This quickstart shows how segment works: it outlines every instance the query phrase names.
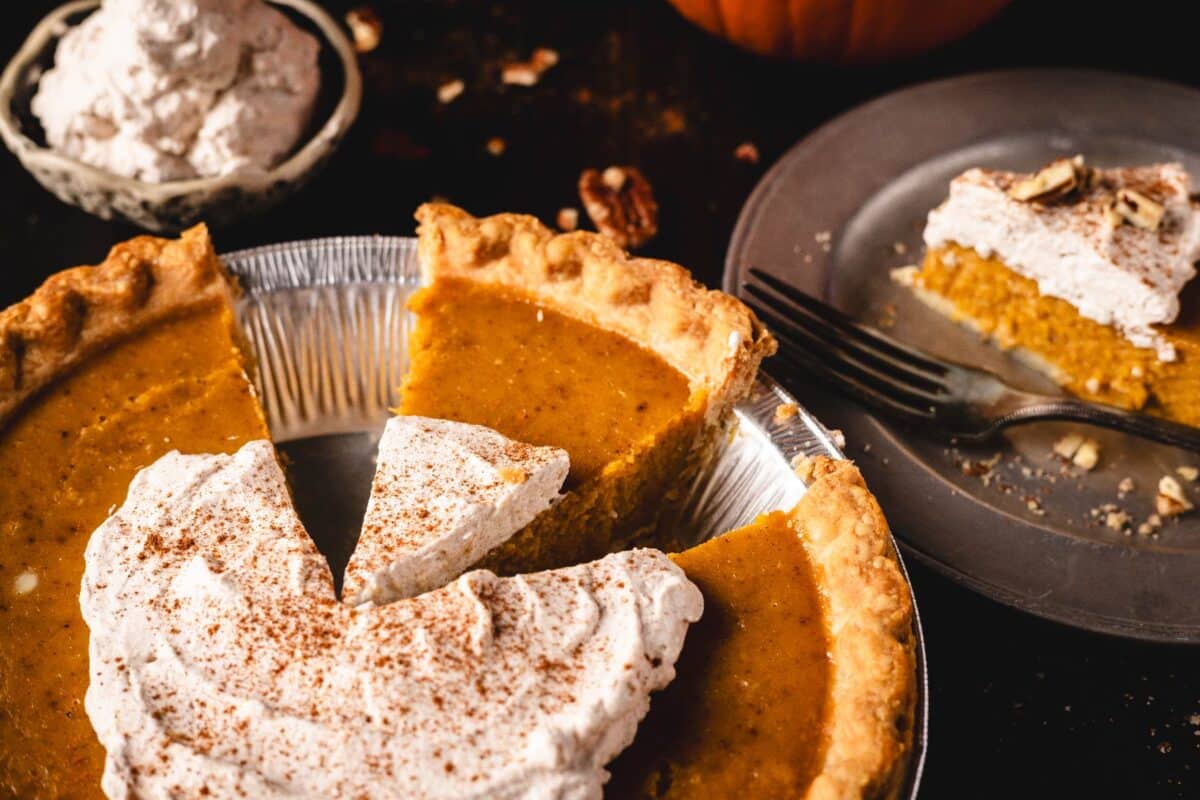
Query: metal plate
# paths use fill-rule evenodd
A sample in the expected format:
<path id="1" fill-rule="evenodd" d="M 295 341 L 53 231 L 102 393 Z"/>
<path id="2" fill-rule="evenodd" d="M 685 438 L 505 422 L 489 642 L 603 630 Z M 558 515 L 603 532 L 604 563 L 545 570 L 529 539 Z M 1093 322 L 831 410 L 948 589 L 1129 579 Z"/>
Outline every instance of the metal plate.
<path id="1" fill-rule="evenodd" d="M 976 75 L 922 85 L 886 96 L 839 117 L 796 145 L 768 172 L 745 205 L 727 255 L 725 289 L 736 294 L 749 265 L 760 267 L 872 324 L 941 355 L 992 369 L 1019 385 L 1051 392 L 1059 391 L 1045 379 L 926 308 L 889 280 L 889 269 L 919 260 L 925 215 L 945 197 L 949 179 L 971 165 L 1031 170 L 1060 155 L 1081 153 L 1100 166 L 1174 160 L 1200 175 L 1200 92 L 1171 84 L 1090 71 L 1027 70 Z M 991 597 L 1039 615 L 1089 629 L 1145 639 L 1200 642 L 1200 517 L 1182 517 L 1151 537 L 1109 529 L 1093 511 L 1111 502 L 1131 514 L 1134 528 L 1151 513 L 1157 479 L 1183 465 L 1200 464 L 1200 456 L 1120 435 L 1073 425 L 1040 423 L 1016 428 L 989 447 L 962 449 L 885 424 L 798 375 L 780 376 L 825 423 L 840 428 L 905 547 L 941 571 Z M 1092 474 L 1066 468 L 1050 449 L 1067 430 L 1081 430 L 1101 442 L 1101 463 Z M 1138 488 L 1119 498 L 1116 484 L 1130 476 Z M 980 465 L 1000 455 L 985 484 Z"/>
<path id="2" fill-rule="evenodd" d="M 412 321 L 405 308 L 405 297 L 420 284 L 414 239 L 394 237 L 345 237 L 277 245 L 236 252 L 222 258 L 246 289 L 237 311 L 257 362 L 257 384 L 273 435 L 284 455 L 299 514 L 339 580 L 357 538 L 374 470 L 375 448 L 384 423 L 399 401 L 398 388 L 407 365 L 406 336 Z M 693 541 L 702 541 L 750 521 L 761 512 L 793 505 L 805 489 L 788 464 L 797 455 L 841 456 L 828 431 L 806 410 L 781 423 L 773 418 L 776 407 L 793 399 L 769 377 L 760 373 L 751 397 L 737 408 L 738 426 L 711 471 L 699 479 L 683 508 L 683 522 Z M 917 720 L 906 796 L 915 797 L 924 760 L 928 713 L 924 644 L 918 618 L 915 630 L 919 660 Z"/>

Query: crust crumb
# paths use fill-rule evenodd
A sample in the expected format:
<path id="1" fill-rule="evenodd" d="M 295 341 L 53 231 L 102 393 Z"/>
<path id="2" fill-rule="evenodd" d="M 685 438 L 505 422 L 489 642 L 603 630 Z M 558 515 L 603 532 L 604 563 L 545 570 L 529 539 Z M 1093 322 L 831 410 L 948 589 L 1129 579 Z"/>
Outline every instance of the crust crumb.
<path id="1" fill-rule="evenodd" d="M 557 212 L 556 219 L 556 224 L 559 229 L 565 232 L 570 232 L 578 229 L 579 214 L 578 209 L 571 207 L 563 207 Z"/>
<path id="2" fill-rule="evenodd" d="M 781 424 L 794 417 L 799 413 L 799 405 L 794 402 L 780 403 L 775 409 L 774 414 L 774 420 L 776 424 Z"/>

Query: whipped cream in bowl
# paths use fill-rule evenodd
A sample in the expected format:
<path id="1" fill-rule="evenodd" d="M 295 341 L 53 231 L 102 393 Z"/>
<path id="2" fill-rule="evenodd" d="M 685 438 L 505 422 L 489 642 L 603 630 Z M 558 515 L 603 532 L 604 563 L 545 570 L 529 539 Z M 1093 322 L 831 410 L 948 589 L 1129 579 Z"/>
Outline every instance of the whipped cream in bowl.
<path id="1" fill-rule="evenodd" d="M 154 231 L 176 230 L 202 220 L 218 224 L 269 207 L 300 187 L 333 153 L 356 116 L 361 99 L 361 79 L 353 47 L 339 25 L 313 0 L 80 0 L 53 11 L 34 30 L 0 77 L 0 137 L 41 184 L 61 199 L 105 219 L 119 217 Z"/>

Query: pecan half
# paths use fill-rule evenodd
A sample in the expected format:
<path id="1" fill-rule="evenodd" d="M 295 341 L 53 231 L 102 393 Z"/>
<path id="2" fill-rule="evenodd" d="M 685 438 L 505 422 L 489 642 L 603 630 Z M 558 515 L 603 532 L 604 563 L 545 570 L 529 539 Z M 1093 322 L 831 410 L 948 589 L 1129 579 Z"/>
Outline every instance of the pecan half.
<path id="1" fill-rule="evenodd" d="M 585 210 L 599 231 L 626 249 L 639 247 L 655 236 L 658 230 L 658 207 L 650 183 L 637 168 L 625 166 L 612 166 L 602 171 L 587 168 L 581 175 L 579 181 L 579 193 Z"/>

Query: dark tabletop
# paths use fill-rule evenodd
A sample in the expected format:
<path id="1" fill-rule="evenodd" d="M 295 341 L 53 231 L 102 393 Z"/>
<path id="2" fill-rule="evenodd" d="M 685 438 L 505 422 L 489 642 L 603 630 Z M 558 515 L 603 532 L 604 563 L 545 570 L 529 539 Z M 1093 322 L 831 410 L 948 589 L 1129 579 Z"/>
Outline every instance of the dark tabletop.
<path id="1" fill-rule="evenodd" d="M 479 2 L 374 0 L 385 26 L 381 48 L 362 58 L 366 86 L 362 116 L 330 166 L 299 195 L 265 215 L 213 232 L 221 250 L 332 234 L 411 233 L 415 205 L 437 195 L 476 212 L 527 211 L 550 221 L 559 207 L 577 205 L 576 178 L 583 167 L 626 163 L 641 167 L 655 186 L 661 209 L 661 233 L 642 252 L 682 262 L 710 285 L 718 285 L 727 242 L 742 202 L 763 172 L 787 147 L 837 113 L 884 92 L 919 81 L 991 68 L 1053 65 L 1112 69 L 1200 84 L 1193 27 L 1171 23 L 1173 4 L 1141 1 L 1107 12 L 1100 5 L 1021 0 L 979 33 L 929 56 L 886 67 L 839 69 L 775 62 L 747 55 L 695 31 L 658 0 Z M 1079 796 L 1200 797 L 1200 648 L 1136 643 L 1073 630 L 991 603 L 916 565 L 910 565 L 927 638 L 932 696 L 931 743 L 923 794 L 929 797 Z M 7 153 L 0 153 L 0 307 L 26 296 L 47 274 L 67 266 L 98 261 L 111 244 L 137 231 L 93 218 L 47 195 Z M 534 88 L 500 87 L 497 66 L 540 45 L 560 50 L 563 61 Z M 7 60 L 50 2 L 8 3 L 0 14 L 0 60 Z M 463 78 L 468 91 L 451 105 L 438 105 L 434 89 L 451 78 Z M 746 141 L 755 143 L 763 158 L 757 165 L 734 159 L 733 150 Z M 484 144 L 495 136 L 506 140 L 504 155 L 490 156 Z M 327 2 L 339 14 L 351 4 Z"/>

